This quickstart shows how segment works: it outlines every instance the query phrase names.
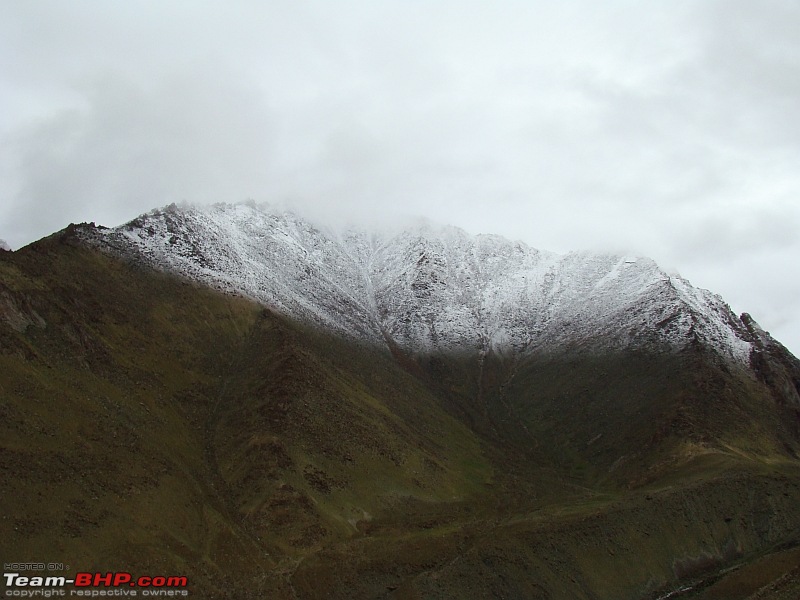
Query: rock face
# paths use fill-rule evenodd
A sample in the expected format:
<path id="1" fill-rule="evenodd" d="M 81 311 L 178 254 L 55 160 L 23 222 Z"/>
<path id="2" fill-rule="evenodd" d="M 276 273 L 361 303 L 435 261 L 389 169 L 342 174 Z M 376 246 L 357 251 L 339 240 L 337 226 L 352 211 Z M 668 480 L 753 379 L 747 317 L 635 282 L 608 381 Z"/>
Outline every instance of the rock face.
<path id="1" fill-rule="evenodd" d="M 574 253 L 559 256 L 493 235 L 472 236 L 455 227 L 416 226 L 392 233 L 321 229 L 291 213 L 280 213 L 263 206 L 242 204 L 158 209 L 117 228 L 87 230 L 86 235 L 98 245 L 129 258 L 258 300 L 282 313 L 368 343 L 394 345 L 413 353 L 470 350 L 499 353 L 574 352 L 632 348 L 679 349 L 697 343 L 709 348 L 728 361 L 747 363 L 755 346 L 754 331 L 735 316 L 721 298 L 659 268 L 652 260 L 637 257 Z"/>
<path id="2" fill-rule="evenodd" d="M 777 401 L 782 404 L 787 404 L 796 410 L 798 424 L 800 424 L 800 370 L 797 359 L 781 344 L 775 340 L 756 323 L 749 314 L 744 313 L 741 319 L 754 339 L 753 348 L 750 358 L 751 367 L 759 379 L 768 385 Z"/>

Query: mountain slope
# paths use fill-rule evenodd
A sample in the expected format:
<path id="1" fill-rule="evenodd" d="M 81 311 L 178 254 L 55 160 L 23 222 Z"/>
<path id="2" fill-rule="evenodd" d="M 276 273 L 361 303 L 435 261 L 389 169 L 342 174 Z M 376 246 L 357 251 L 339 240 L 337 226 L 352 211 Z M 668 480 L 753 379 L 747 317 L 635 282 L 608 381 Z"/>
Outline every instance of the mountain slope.
<path id="1" fill-rule="evenodd" d="M 319 334 L 306 331 L 251 302 L 222 295 L 152 272 L 130 267 L 82 247 L 70 232 L 1 258 L 2 288 L 2 458 L 3 486 L 2 556 L 47 557 L 54 562 L 70 561 L 83 570 L 163 570 L 165 565 L 189 575 L 197 588 L 220 593 L 228 588 L 233 598 L 260 597 L 273 586 L 285 585 L 278 573 L 303 553 L 358 532 L 358 525 L 391 513 L 396 519 L 412 510 L 414 502 L 460 502 L 481 492 L 493 471 L 473 434 L 439 409 L 430 394 L 387 357 L 382 360 Z M 371 378 L 344 369 L 370 364 Z M 254 588 L 253 583 L 265 569 L 273 575 Z"/>
<path id="2" fill-rule="evenodd" d="M 721 298 L 664 272 L 649 259 L 572 253 L 561 257 L 495 236 L 471 236 L 459 229 L 425 224 L 383 233 L 319 228 L 297 216 L 252 204 L 158 209 L 114 230 L 85 228 L 80 232 L 88 242 L 116 255 L 253 298 L 288 317 L 382 351 L 387 349 L 409 370 L 437 389 L 445 410 L 488 439 L 506 446 L 512 439 L 522 454 L 549 447 L 548 461 L 572 455 L 572 466 L 589 472 L 614 470 L 614 477 L 628 477 L 620 467 L 637 456 L 640 463 L 668 464 L 687 439 L 718 449 L 731 446 L 745 452 L 784 453 L 794 457 L 798 451 L 795 411 L 800 408 L 796 367 L 765 367 L 781 361 L 763 361 L 769 341 L 751 318 L 738 319 Z M 763 395 L 758 386 L 766 381 L 785 401 L 777 408 L 749 399 Z M 563 452 L 563 448 L 580 439 L 593 440 L 591 450 Z M 715 401 L 726 408 L 726 419 L 720 422 L 714 413 Z M 579 414 L 588 410 L 594 419 L 584 427 Z M 742 449 L 754 439 L 762 440 L 758 448 Z M 767 435 L 760 429 L 763 419 L 771 420 Z M 628 451 L 636 439 L 636 453 Z M 772 373 L 782 382 L 768 380 Z M 666 440 L 676 442 L 668 451 Z"/>
<path id="3" fill-rule="evenodd" d="M 657 598 L 680 586 L 705 585 L 739 564 L 751 580 L 785 587 L 782 573 L 762 567 L 800 543 L 800 364 L 748 317 L 733 317 L 720 299 L 663 274 L 650 261 L 540 253 L 502 239 L 420 229 L 391 236 L 319 231 L 298 219 L 252 207 L 223 207 L 160 211 L 115 230 L 78 225 L 13 253 L 0 253 L 0 462 L 6 494 L 0 495 L 0 552 L 3 556 L 73 562 L 78 569 L 187 574 L 193 595 L 212 598 L 430 598 L 434 597 Z"/>

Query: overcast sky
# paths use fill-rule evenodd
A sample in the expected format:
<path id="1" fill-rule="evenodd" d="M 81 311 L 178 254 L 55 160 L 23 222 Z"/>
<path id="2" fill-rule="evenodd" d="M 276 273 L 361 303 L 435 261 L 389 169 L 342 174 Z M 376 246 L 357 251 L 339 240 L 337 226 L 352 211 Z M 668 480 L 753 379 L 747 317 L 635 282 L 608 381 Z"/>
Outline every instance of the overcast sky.
<path id="1" fill-rule="evenodd" d="M 0 236 L 15 249 L 76 221 L 116 225 L 150 209 L 175 201 L 207 202 L 253 200 L 289 204 L 318 215 L 355 215 L 366 223 L 415 214 L 477 232 L 497 233 L 557 252 L 586 249 L 646 255 L 726 299 L 737 312 L 746 311 L 798 355 L 800 347 L 800 2 L 760 0 L 702 1 L 360 0 L 212 1 L 0 0 Z"/>

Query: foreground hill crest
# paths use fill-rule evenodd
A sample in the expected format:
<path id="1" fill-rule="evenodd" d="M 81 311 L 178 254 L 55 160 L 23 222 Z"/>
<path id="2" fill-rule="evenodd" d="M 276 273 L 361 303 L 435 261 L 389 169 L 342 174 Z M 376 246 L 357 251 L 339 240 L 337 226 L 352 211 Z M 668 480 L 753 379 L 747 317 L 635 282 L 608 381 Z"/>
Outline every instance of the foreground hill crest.
<path id="1" fill-rule="evenodd" d="M 232 292 L 246 295 L 282 313 L 370 344 L 397 346 L 413 352 L 467 350 L 524 353 L 634 347 L 679 349 L 698 343 L 735 362 L 748 361 L 753 347 L 753 334 L 718 295 L 695 288 L 680 277 L 667 274 L 650 259 L 579 252 L 559 256 L 493 235 L 472 236 L 455 227 L 438 228 L 425 223 L 393 233 L 376 233 L 353 229 L 320 229 L 295 214 L 252 204 L 169 207 L 152 211 L 124 225 L 95 231 L 91 241 L 117 254 Z"/>

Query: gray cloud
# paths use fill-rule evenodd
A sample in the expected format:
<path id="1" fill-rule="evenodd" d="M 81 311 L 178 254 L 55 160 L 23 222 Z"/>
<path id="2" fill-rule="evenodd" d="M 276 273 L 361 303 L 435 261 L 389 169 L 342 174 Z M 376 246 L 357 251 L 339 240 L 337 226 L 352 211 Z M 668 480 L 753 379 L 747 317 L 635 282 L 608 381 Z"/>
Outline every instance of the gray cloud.
<path id="1" fill-rule="evenodd" d="M 0 4 L 0 235 L 16 247 L 74 221 L 89 220 L 114 224 L 171 201 L 237 201 L 247 197 L 292 205 L 323 218 L 354 217 L 367 222 L 415 213 L 477 231 L 492 231 L 557 251 L 588 248 L 650 255 L 751 313 L 792 349 L 800 349 L 800 295 L 789 274 L 800 255 L 797 241 L 800 139 L 800 78 L 800 9 L 793 1 L 699 1 L 658 5 L 623 2 L 503 2 L 295 1 L 72 3 L 46 1 Z"/>
<path id="2" fill-rule="evenodd" d="M 259 92 L 238 87 L 236 82 L 223 79 L 212 82 L 180 75 L 158 81 L 147 89 L 110 74 L 104 74 L 80 90 L 85 107 L 62 110 L 17 133 L 12 145 L 17 162 L 18 201 L 10 216 L 28 236 L 42 227 L 53 230 L 63 227 L 67 218 L 116 222 L 136 215 L 145 206 L 189 198 L 206 203 L 228 196 L 243 200 L 254 185 L 261 188 L 269 165 L 273 137 L 269 119 L 262 106 Z"/>

